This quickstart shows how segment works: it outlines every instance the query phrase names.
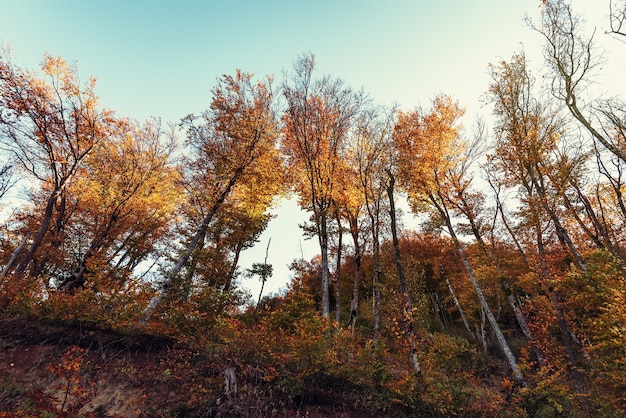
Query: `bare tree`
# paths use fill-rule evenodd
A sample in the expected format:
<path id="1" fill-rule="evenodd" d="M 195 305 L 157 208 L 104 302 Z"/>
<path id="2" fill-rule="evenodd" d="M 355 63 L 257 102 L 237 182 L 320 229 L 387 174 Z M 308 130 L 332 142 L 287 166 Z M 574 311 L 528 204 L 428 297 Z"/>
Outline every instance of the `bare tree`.
<path id="1" fill-rule="evenodd" d="M 618 4 L 614 4 L 612 0 L 609 3 L 609 16 L 610 30 L 607 31 L 607 33 L 623 37 L 626 37 L 626 1 L 621 6 Z M 626 40 L 620 38 L 620 40 L 625 41 Z"/>
<path id="2" fill-rule="evenodd" d="M 543 36 L 545 40 L 544 56 L 552 75 L 552 94 L 559 100 L 563 102 L 573 117 L 599 142 L 608 150 L 620 159 L 626 161 L 626 144 L 623 137 L 613 131 L 624 132 L 623 116 L 626 111 L 622 101 L 615 99 L 585 103 L 583 93 L 593 78 L 596 70 L 602 62 L 602 56 L 596 51 L 595 32 L 585 37 L 583 30 L 584 22 L 580 16 L 574 13 L 570 5 L 563 0 L 545 0 L 543 4 L 541 25 L 537 25 L 529 18 L 525 19 L 528 25 Z M 617 13 L 619 23 L 623 22 L 623 14 Z"/>
<path id="3" fill-rule="evenodd" d="M 9 190 L 16 184 L 17 180 L 15 174 L 14 165 L 7 163 L 0 167 L 0 199 L 2 199 Z"/>

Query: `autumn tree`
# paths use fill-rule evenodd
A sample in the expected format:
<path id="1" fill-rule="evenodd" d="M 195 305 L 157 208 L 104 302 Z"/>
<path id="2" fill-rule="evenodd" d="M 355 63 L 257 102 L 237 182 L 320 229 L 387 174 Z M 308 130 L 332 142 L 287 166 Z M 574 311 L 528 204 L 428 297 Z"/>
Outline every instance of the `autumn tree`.
<path id="1" fill-rule="evenodd" d="M 398 222 L 397 218 L 398 212 L 396 208 L 396 172 L 395 168 L 386 168 L 386 189 L 389 205 L 389 210 L 390 226 L 394 258 L 394 263 L 399 284 L 400 295 L 403 308 L 403 318 L 407 325 L 407 336 L 410 346 L 410 361 L 412 369 L 417 373 L 421 373 L 421 368 L 417 353 L 417 326 L 413 303 L 413 297 L 408 284 L 405 268 L 401 252 Z"/>
<path id="2" fill-rule="evenodd" d="M 187 287 L 192 286 L 199 290 L 210 287 L 227 293 L 233 286 L 236 278 L 239 258 L 243 250 L 254 246 L 272 218 L 269 210 L 273 204 L 276 196 L 282 192 L 282 170 L 271 170 L 271 164 L 256 171 L 254 175 L 242 178 L 225 200 L 197 247 L 192 253 L 186 266 L 182 271 L 181 285 Z M 194 227 L 207 205 L 206 196 L 199 194 L 188 200 L 183 212 L 188 221 L 182 224 L 184 234 L 187 229 Z M 274 163 L 279 164 L 278 160 Z"/>
<path id="3" fill-rule="evenodd" d="M 494 105 L 494 112 L 497 117 L 495 155 L 499 171 L 510 187 L 517 187 L 518 196 L 522 203 L 520 213 L 527 239 L 531 274 L 537 281 L 537 288 L 547 298 L 558 327 L 569 370 L 576 392 L 580 395 L 584 394 L 583 382 L 577 368 L 580 345 L 573 337 L 571 325 L 568 320 L 563 302 L 568 297 L 566 289 L 553 285 L 562 279 L 563 270 L 572 267 L 556 264 L 554 254 L 559 251 L 552 243 L 555 237 L 561 249 L 569 253 L 574 264 L 582 273 L 586 272 L 586 263 L 566 227 L 566 220 L 558 203 L 558 189 L 560 185 L 555 173 L 574 167 L 558 156 L 557 147 L 558 142 L 567 140 L 566 127 L 557 111 L 535 97 L 533 91 L 533 80 L 527 69 L 524 54 L 516 54 L 511 61 L 492 68 L 493 81 L 489 89 Z M 569 174 L 576 179 L 573 169 Z M 590 280 L 589 284 L 592 288 L 595 284 Z"/>
<path id="4" fill-rule="evenodd" d="M 47 196 L 42 202 L 39 218 L 29 234 L 31 242 L 24 246 L 18 246 L 9 266 L 4 267 L 6 273 L 13 270 L 18 277 L 26 272 L 48 233 L 56 212 L 61 209 L 66 192 L 85 160 L 100 142 L 104 141 L 118 130 L 118 123 L 111 111 L 99 109 L 95 90 L 95 79 L 91 78 L 87 83 L 81 83 L 75 68 L 60 58 L 45 55 L 42 67 L 45 80 L 36 75 L 13 64 L 8 53 L 4 50 L 0 55 L 0 133 L 4 150 L 12 155 L 20 169 L 29 175 L 32 181 L 41 185 Z"/>
<path id="5" fill-rule="evenodd" d="M 146 320 L 157 307 L 173 281 L 187 264 L 191 255 L 205 237 L 210 226 L 227 198 L 232 194 L 234 189 L 243 179 L 257 176 L 258 171 L 264 171 L 280 169 L 280 162 L 276 145 L 278 130 L 277 122 L 273 106 L 273 94 L 271 77 L 264 82 L 253 82 L 251 74 L 238 71 L 234 76 L 225 75 L 218 80 L 218 84 L 212 91 L 213 96 L 210 108 L 200 116 L 190 115 L 183 119 L 182 126 L 187 129 L 188 142 L 194 153 L 191 163 L 194 171 L 194 193 L 202 193 L 204 208 L 201 219 L 193 227 L 192 234 L 174 264 L 168 271 L 162 281 L 160 289 L 150 302 L 144 313 Z"/>
<path id="6" fill-rule="evenodd" d="M 364 93 L 355 91 L 340 80 L 325 76 L 318 80 L 313 80 L 315 61 L 313 55 L 305 55 L 296 61 L 292 79 L 285 82 L 283 91 L 286 102 L 286 109 L 283 116 L 283 135 L 282 148 L 294 179 L 294 185 L 300 197 L 300 206 L 312 213 L 314 232 L 319 241 L 322 263 L 321 281 L 322 297 L 322 316 L 327 319 L 330 313 L 329 290 L 329 229 L 334 210 L 333 201 L 337 185 L 336 173 L 351 126 L 364 100 Z"/>
<path id="7" fill-rule="evenodd" d="M 543 2 L 540 24 L 536 24 L 527 18 L 528 25 L 542 36 L 545 42 L 544 55 L 549 71 L 548 76 L 551 81 L 551 90 L 554 97 L 565 105 L 571 115 L 608 153 L 608 158 L 604 152 L 596 153 L 599 158 L 607 160 L 616 159 L 609 164 L 617 166 L 615 170 L 607 170 L 608 164 L 599 160 L 600 171 L 613 186 L 626 161 L 625 142 L 626 127 L 624 120 L 626 109 L 622 98 L 601 96 L 593 99 L 589 93 L 592 84 L 596 83 L 601 72 L 604 59 L 597 43 L 595 30 L 589 34 L 585 30 L 585 23 L 583 18 L 573 10 L 571 5 L 564 0 L 553 0 Z M 589 219 L 594 232 L 581 225 L 587 234 L 598 246 L 606 248 L 616 256 L 621 258 L 610 233 L 610 228 L 600 220 L 601 206 L 592 212 L 591 199 L 584 195 L 584 191 L 575 183 L 571 184 Z M 620 35 L 624 14 L 622 5 L 609 2 L 611 34 Z M 612 188 L 617 194 L 609 200 L 621 201 L 621 191 Z M 604 189 L 603 194 L 612 189 Z"/>
<path id="8" fill-rule="evenodd" d="M 61 265 L 65 272 L 57 278 L 57 289 L 68 291 L 84 286 L 87 276 L 108 271 L 110 275 L 120 278 L 133 273 L 136 267 L 150 256 L 154 257 L 155 248 L 164 237 L 171 238 L 168 233 L 181 196 L 178 190 L 179 173 L 171 160 L 177 145 L 172 132 L 166 132 L 157 119 L 141 123 L 128 121 L 124 123 L 122 133 L 99 145 L 86 160 L 67 198 L 73 209 L 73 217 L 67 228 L 66 248 L 70 259 L 76 260 L 73 266 Z"/>
<path id="9" fill-rule="evenodd" d="M 486 299 L 481 285 L 469 259 L 465 245 L 458 237 L 453 224 L 453 217 L 451 213 L 453 189 L 449 183 L 451 178 L 450 174 L 455 172 L 463 162 L 463 145 L 459 138 L 458 118 L 464 113 L 457 103 L 447 96 L 441 96 L 434 99 L 431 111 L 416 111 L 400 114 L 394 135 L 394 141 L 402 157 L 399 162 L 403 181 L 414 209 L 418 210 L 425 205 L 433 207 L 441 219 L 455 246 L 456 251 L 470 279 L 482 310 L 486 316 L 515 379 L 522 383 L 524 379 L 513 353 Z"/>
<path id="10" fill-rule="evenodd" d="M 386 170 L 391 162 L 392 143 L 391 138 L 395 113 L 395 108 L 371 108 L 360 115 L 356 122 L 350 146 L 349 154 L 356 173 L 358 188 L 355 192 L 363 197 L 363 210 L 368 222 L 362 221 L 369 231 L 362 231 L 361 233 L 369 234 L 369 239 L 364 235 L 364 242 L 369 242 L 372 259 L 372 302 L 374 339 L 379 336 L 381 321 L 381 287 L 383 272 L 381 256 L 381 243 L 386 235 L 384 231 L 388 217 L 388 206 L 386 196 L 386 183 L 387 175 Z M 351 305 L 349 322 L 354 326 L 358 308 L 358 294 L 356 294 L 356 271 Z"/>
<path id="11" fill-rule="evenodd" d="M 564 281 L 568 289 L 568 310 L 574 321 L 573 330 L 582 340 L 591 366 L 583 370 L 588 378 L 588 391 L 596 398 L 617 411 L 623 411 L 626 406 L 626 400 L 623 395 L 626 385 L 623 364 L 624 357 L 622 351 L 626 340 L 626 288 L 626 270 L 623 263 L 605 250 L 596 250 L 589 253 L 589 268 L 587 272 L 570 272 Z M 596 287 L 589 289 L 589 280 L 595 281 Z"/>

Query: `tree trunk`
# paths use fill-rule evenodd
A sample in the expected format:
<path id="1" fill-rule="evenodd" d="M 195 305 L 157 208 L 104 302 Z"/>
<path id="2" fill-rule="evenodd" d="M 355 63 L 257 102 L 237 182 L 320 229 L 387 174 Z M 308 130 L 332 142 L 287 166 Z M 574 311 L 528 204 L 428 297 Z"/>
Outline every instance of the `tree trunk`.
<path id="1" fill-rule="evenodd" d="M 507 220 L 504 212 L 504 208 L 499 196 L 500 194 L 499 186 L 495 185 L 489 177 L 489 183 L 491 187 L 494 192 L 494 196 L 496 201 L 496 209 L 500 216 L 504 225 L 512 240 L 515 246 L 525 265 L 528 266 L 530 265 L 527 258 L 526 254 L 512 228 Z"/>
<path id="2" fill-rule="evenodd" d="M 395 178 L 392 173 L 388 171 L 389 181 L 387 191 L 390 207 L 390 212 L 391 228 L 395 262 L 397 272 L 403 301 L 403 305 L 408 328 L 407 336 L 410 341 L 410 363 L 415 373 L 417 374 L 421 373 L 421 368 L 418 359 L 417 354 L 416 337 L 415 339 L 416 329 L 415 322 L 413 318 L 413 314 L 412 299 L 409 291 L 403 266 L 397 230 L 397 223 L 396 219 L 394 195 L 395 182 Z"/>
<path id="3" fill-rule="evenodd" d="M 382 301 L 380 287 L 382 280 L 382 266 L 380 252 L 380 245 L 377 237 L 375 237 L 373 245 L 373 252 L 374 272 L 372 280 L 372 287 L 373 295 L 372 297 L 374 322 L 373 327 L 374 339 L 378 338 L 380 332 L 381 316 L 381 303 Z"/>
<path id="4" fill-rule="evenodd" d="M 455 246 L 456 251 L 461 260 L 470 279 L 482 309 L 495 335 L 499 345 L 512 372 L 514 379 L 521 384 L 525 384 L 525 380 L 518 366 L 514 355 L 496 319 L 491 310 L 476 276 L 472 268 L 462 244 L 456 235 L 448 212 L 443 199 L 440 195 L 439 200 L 433 195 L 429 193 L 429 198 L 442 217 Z"/>
<path id="5" fill-rule="evenodd" d="M 229 292 L 231 288 L 233 280 L 234 280 L 239 260 L 241 252 L 243 249 L 243 242 L 238 242 L 234 252 L 234 258 L 226 278 L 226 281 L 222 289 L 222 292 L 225 293 Z"/>
<path id="6" fill-rule="evenodd" d="M 350 230 L 354 246 L 354 274 L 353 289 L 348 323 L 348 327 L 354 331 L 358 311 L 360 278 L 361 274 L 361 248 L 359 240 L 358 220 L 355 218 L 350 220 Z"/>
<path id="7" fill-rule="evenodd" d="M 105 244 L 106 239 L 108 238 L 113 227 L 118 222 L 119 214 L 119 207 L 113 211 L 109 217 L 106 227 L 98 236 L 94 237 L 80 264 L 72 273 L 68 274 L 59 287 L 59 290 L 64 291 L 72 291 L 77 288 L 83 286 L 85 282 L 85 275 L 87 272 L 87 265 L 89 261 Z"/>
<path id="8" fill-rule="evenodd" d="M 321 309 L 323 318 L 327 320 L 330 316 L 329 287 L 329 269 L 328 246 L 328 241 L 327 218 L 323 214 L 320 218 L 320 225 L 318 238 L 321 252 L 321 264 L 322 272 L 321 270 L 322 304 Z"/>
<path id="9" fill-rule="evenodd" d="M 271 237 L 270 237 L 267 244 L 263 267 L 261 271 L 261 287 L 259 293 L 258 300 L 257 298 L 257 303 L 254 310 L 254 315 L 255 317 L 259 307 L 262 299 L 263 289 L 264 291 L 264 286 L 268 278 L 271 277 L 271 270 L 267 263 L 269 253 L 269 249 L 271 244 Z"/>
<path id="10" fill-rule="evenodd" d="M 6 277 L 14 266 L 20 255 L 21 255 L 25 248 L 29 238 L 30 238 L 31 232 L 27 231 L 21 242 L 12 254 L 7 264 L 4 268 L 2 272 L 2 276 L 0 281 L 0 285 L 3 283 Z"/>
<path id="11" fill-rule="evenodd" d="M 583 272 L 586 272 L 586 267 L 582 257 L 578 251 L 566 230 L 562 225 L 558 216 L 554 210 L 549 204 L 547 199 L 546 192 L 544 185 L 544 181 L 538 166 L 534 167 L 537 173 L 538 174 L 534 174 L 532 169 L 528 170 L 531 180 L 535 187 L 541 203 L 544 209 L 548 214 L 554 225 L 557 236 L 559 239 L 566 247 L 574 258 L 576 263 Z"/>
<path id="12" fill-rule="evenodd" d="M 22 276 L 33 259 L 38 248 L 40 247 L 52 221 L 54 209 L 55 206 L 60 193 L 60 190 L 55 190 L 48 198 L 42 223 L 28 251 L 18 264 L 15 273 L 18 277 Z"/>
<path id="13" fill-rule="evenodd" d="M 543 366 L 547 364 L 543 355 L 539 349 L 535 345 L 525 317 L 521 309 L 517 303 L 514 296 L 511 292 L 506 280 L 502 279 L 503 286 L 507 294 L 507 298 L 522 332 L 526 338 L 527 342 L 532 346 L 540 365 Z M 482 251 L 497 268 L 501 279 L 505 276 L 501 264 L 493 250 L 487 246 L 476 223 L 472 212 L 468 210 L 464 211 L 466 217 L 470 220 L 471 230 L 479 245 Z M 497 190 L 494 185 L 490 183 L 496 194 L 496 200 L 500 214 L 507 230 L 514 240 L 525 262 L 527 262 L 525 255 L 521 246 L 514 235 L 512 230 L 506 221 Z M 465 206 L 467 209 L 469 206 L 465 200 L 465 196 L 459 193 L 459 197 Z"/>
<path id="14" fill-rule="evenodd" d="M 525 317 L 513 294 L 509 292 L 507 295 L 507 299 L 513 311 L 521 330 L 527 341 L 531 346 L 537 358 L 538 363 L 540 367 L 544 367 L 548 364 L 543 354 L 540 349 L 536 346 L 531 332 Z"/>
<path id="15" fill-rule="evenodd" d="M 395 182 L 395 178 L 390 173 L 390 179 L 387 191 L 390 205 L 390 214 L 392 238 L 394 253 L 394 260 L 398 276 L 400 287 L 400 289 L 404 304 L 407 309 L 412 309 L 412 302 L 408 287 L 404 270 L 402 260 L 397 229 L 397 225 L 394 194 Z"/>
<path id="16" fill-rule="evenodd" d="M 338 327 L 341 319 L 340 305 L 341 289 L 340 291 L 341 277 L 341 264 L 342 260 L 343 240 L 343 236 L 341 222 L 338 212 L 336 210 L 336 219 L 338 227 L 338 240 L 337 255 L 335 273 L 335 321 Z"/>
<path id="17" fill-rule="evenodd" d="M 143 317 L 139 325 L 145 325 L 166 294 L 172 283 L 173 279 L 177 276 L 188 261 L 192 253 L 206 234 L 206 232 L 213 218 L 231 191 L 236 182 L 243 171 L 243 167 L 239 167 L 235 172 L 226 187 L 219 196 L 205 217 L 202 223 L 185 250 L 181 255 L 176 263 L 165 276 L 162 282 L 159 290 L 155 296 L 153 296 L 143 313 Z"/>
<path id="18" fill-rule="evenodd" d="M 548 284 L 550 277 L 540 225 L 537 221 L 535 226 L 536 230 L 537 244 L 540 267 L 540 278 L 542 287 L 545 289 L 556 315 L 560 336 L 570 364 L 570 372 L 574 387 L 580 396 L 584 393 L 582 381 L 579 373 L 577 369 L 577 362 L 575 356 L 575 351 L 571 335 L 570 329 L 567 323 L 564 312 L 560 304 L 558 295 L 556 293 L 554 288 Z"/>
<path id="19" fill-rule="evenodd" d="M 355 255 L 354 266 L 354 277 L 352 297 L 350 307 L 350 311 L 348 323 L 348 327 L 354 330 L 356 323 L 359 301 L 359 291 L 361 271 L 361 255 Z"/>
<path id="20" fill-rule="evenodd" d="M 483 310 L 481 308 L 480 312 L 481 322 L 479 326 L 479 324 L 475 322 L 474 324 L 476 333 L 476 337 L 480 342 L 484 352 L 487 353 L 488 349 L 488 346 L 485 334 L 485 314 Z"/>
<path id="21" fill-rule="evenodd" d="M 472 332 L 463 310 L 447 276 L 447 274 L 443 266 L 440 266 L 440 275 L 444 278 L 450 293 L 457 308 L 461 317 L 463 323 L 470 337 L 474 340 L 474 335 Z"/>
<path id="22" fill-rule="evenodd" d="M 368 194 L 366 192 L 366 204 L 367 210 L 371 223 L 371 228 L 373 260 L 372 293 L 373 328 L 373 339 L 375 340 L 379 337 L 381 320 L 381 301 L 380 284 L 382 280 L 382 269 L 380 253 L 380 202 L 381 198 L 371 201 Z"/>

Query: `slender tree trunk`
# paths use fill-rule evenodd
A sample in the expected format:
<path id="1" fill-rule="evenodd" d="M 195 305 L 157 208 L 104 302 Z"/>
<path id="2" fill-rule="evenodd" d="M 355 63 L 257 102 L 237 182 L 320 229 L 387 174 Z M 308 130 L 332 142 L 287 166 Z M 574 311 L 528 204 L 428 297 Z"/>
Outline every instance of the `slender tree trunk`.
<path id="1" fill-rule="evenodd" d="M 0 281 L 0 285 L 2 284 L 9 273 L 16 263 L 25 248 L 29 238 L 30 238 L 31 232 L 27 231 L 23 238 L 21 242 L 12 254 L 7 264 L 3 269 L 2 276 Z"/>
<path id="2" fill-rule="evenodd" d="M 33 259 L 36 252 L 41 245 L 52 221 L 54 209 L 61 190 L 56 189 L 49 197 L 47 201 L 43 219 L 39 229 L 28 251 L 17 265 L 15 272 L 18 277 L 22 276 Z"/>
<path id="3" fill-rule="evenodd" d="M 617 206 L 621 213 L 622 219 L 626 218 L 626 206 L 623 194 L 624 184 L 622 180 L 622 168 L 620 164 L 615 164 L 617 179 L 606 166 L 602 160 L 599 150 L 594 146 L 598 171 L 606 177 L 610 184 L 615 196 Z M 596 197 L 598 202 L 602 202 L 602 199 L 596 185 Z"/>
<path id="4" fill-rule="evenodd" d="M 269 270 L 267 263 L 268 255 L 271 242 L 271 237 L 270 237 L 267 244 L 263 268 L 261 272 L 261 286 L 258 298 L 256 303 L 253 315 L 255 318 L 261 302 L 264 286 L 268 278 L 272 273 L 268 274 Z"/>
<path id="5" fill-rule="evenodd" d="M 606 223 L 601 221 L 588 198 L 576 184 L 572 184 L 580 200 L 583 204 L 586 212 L 596 232 L 596 241 L 599 248 L 605 248 L 615 257 L 623 263 L 625 261 L 610 236 L 610 233 Z M 563 196 L 566 203 L 579 224 L 593 240 L 593 236 L 585 226 L 577 212 L 572 206 L 567 196 Z"/>
<path id="6" fill-rule="evenodd" d="M 200 257 L 199 256 L 204 248 L 207 230 L 205 230 L 203 235 L 200 238 L 198 244 L 194 250 L 191 254 L 187 264 L 183 283 L 183 286 L 192 286 L 194 276 L 196 273 Z M 212 282 L 208 281 L 207 285 L 212 285 Z"/>
<path id="7" fill-rule="evenodd" d="M 521 330 L 527 341 L 531 346 L 537 358 L 538 363 L 540 367 L 545 367 L 547 364 L 545 357 L 540 349 L 536 345 L 529 327 L 521 308 L 518 304 L 513 294 L 509 292 L 507 295 L 507 299 L 513 311 Z"/>
<path id="8" fill-rule="evenodd" d="M 443 266 L 440 266 L 440 275 L 444 278 L 450 293 L 457 308 L 461 317 L 463 323 L 470 337 L 474 340 L 474 335 L 472 332 L 461 305 L 453 289 L 449 280 L 446 272 Z"/>
<path id="9" fill-rule="evenodd" d="M 573 342 L 571 338 L 571 332 L 566 320 L 564 312 L 559 301 L 559 298 L 554 288 L 549 285 L 550 273 L 547 262 L 541 228 L 539 221 L 535 218 L 535 230 L 539 260 L 540 270 L 539 276 L 541 281 L 541 285 L 545 289 L 556 315 L 560 336 L 570 364 L 570 374 L 575 388 L 578 393 L 582 395 L 584 393 L 582 381 L 579 373 L 577 369 L 577 362 L 575 356 L 575 351 Z"/>
<path id="10" fill-rule="evenodd" d="M 322 272 L 321 270 L 322 304 L 321 309 L 323 318 L 328 319 L 330 315 L 329 288 L 329 269 L 328 246 L 328 239 L 327 218 L 323 214 L 319 221 L 320 226 L 318 239 L 319 239 L 321 254 L 321 264 Z"/>
<path id="11" fill-rule="evenodd" d="M 354 246 L 354 275 L 352 297 L 350 306 L 350 310 L 348 322 L 348 327 L 354 331 L 358 311 L 359 299 L 359 292 L 361 272 L 361 247 L 359 241 L 358 219 L 355 217 L 350 220 L 350 231 Z"/>
<path id="12" fill-rule="evenodd" d="M 412 304 L 410 293 L 408 287 L 404 270 L 402 260 L 397 229 L 397 224 L 395 206 L 394 190 L 395 186 L 395 178 L 390 173 L 390 181 L 387 189 L 390 207 L 390 214 L 392 238 L 394 253 L 394 260 L 398 276 L 402 297 L 405 306 L 410 309 Z"/>
<path id="13" fill-rule="evenodd" d="M 354 330 L 356 323 L 357 316 L 358 312 L 359 298 L 359 293 L 361 270 L 361 257 L 359 253 L 359 255 L 355 254 L 354 265 L 354 278 L 352 295 L 349 318 L 348 323 L 348 327 Z"/>
<path id="14" fill-rule="evenodd" d="M 486 353 L 488 350 L 488 346 L 486 338 L 485 325 L 485 312 L 481 307 L 480 313 L 480 317 L 481 321 L 480 324 L 474 323 L 476 333 L 476 337 L 480 342 L 484 352 Z"/>
<path id="15" fill-rule="evenodd" d="M 238 242 L 234 252 L 234 258 L 226 278 L 226 281 L 221 292 L 225 293 L 229 292 L 233 282 L 237 268 L 241 252 L 243 249 L 243 242 Z"/>
<path id="16" fill-rule="evenodd" d="M 380 333 L 382 300 L 380 287 L 382 280 L 382 266 L 380 254 L 380 246 L 377 240 L 374 243 L 374 272 L 372 281 L 373 293 L 372 301 L 373 303 L 373 309 L 374 323 L 373 325 L 374 339 L 377 339 Z"/>
<path id="17" fill-rule="evenodd" d="M 421 369 L 417 355 L 417 348 L 415 335 L 416 331 L 415 322 L 413 318 L 413 312 L 412 301 L 403 267 L 397 230 L 397 226 L 394 195 L 395 182 L 395 178 L 392 173 L 388 171 L 389 179 L 387 190 L 390 207 L 390 212 L 391 228 L 395 262 L 397 272 L 403 301 L 403 305 L 406 317 L 408 328 L 407 338 L 409 338 L 411 347 L 410 356 L 410 363 L 415 373 L 421 373 Z"/>
<path id="18" fill-rule="evenodd" d="M 340 302 L 341 292 L 340 288 L 341 280 L 341 269 L 343 246 L 343 236 L 342 229 L 341 220 L 337 211 L 335 212 L 338 229 L 338 240 L 337 255 L 335 271 L 335 321 L 338 327 L 341 319 Z"/>
<path id="19" fill-rule="evenodd" d="M 499 345 L 512 371 L 514 378 L 520 382 L 526 382 L 520 370 L 517 365 L 515 357 L 498 323 L 489 306 L 471 266 L 463 248 L 455 235 L 454 239 L 456 247 L 460 257 L 469 276 L 480 304 L 492 329 L 494 332 Z"/>
<path id="20" fill-rule="evenodd" d="M 145 325 L 166 294 L 171 285 L 173 280 L 180 272 L 187 263 L 192 253 L 206 234 L 206 232 L 213 218 L 231 191 L 236 182 L 243 171 L 243 167 L 239 167 L 235 172 L 226 187 L 219 196 L 203 220 L 198 230 L 195 234 L 185 250 L 181 255 L 176 263 L 165 276 L 157 293 L 150 301 L 143 313 L 143 318 L 140 322 L 140 325 Z"/>
<path id="21" fill-rule="evenodd" d="M 526 319 L 520 307 L 516 302 L 514 295 L 511 292 L 506 280 L 502 279 L 503 287 L 507 294 L 507 299 L 513 311 L 517 321 L 527 341 L 533 348 L 539 363 L 543 368 L 547 363 L 542 353 L 536 346 Z M 497 268 L 499 273 L 500 277 L 504 277 L 504 273 L 500 262 L 497 258 L 493 250 L 487 246 L 477 225 L 471 210 L 465 210 L 464 213 L 469 220 L 472 232 L 478 243 L 482 251 Z M 526 261 L 525 255 L 519 243 L 516 239 L 504 216 L 503 210 L 497 195 L 496 198 L 499 210 L 506 228 L 513 237 L 523 258 Z M 469 208 L 469 203 L 465 201 L 465 196 L 459 193 L 459 197 L 466 209 Z M 493 184 L 492 187 L 496 190 Z"/>
<path id="22" fill-rule="evenodd" d="M 105 244 L 106 240 L 109 236 L 113 227 L 117 224 L 119 215 L 119 208 L 114 211 L 110 215 L 105 229 L 92 239 L 90 246 L 83 257 L 82 261 L 72 273 L 68 274 L 59 287 L 59 290 L 64 291 L 70 291 L 84 285 L 88 262 Z"/>
<path id="23" fill-rule="evenodd" d="M 586 272 L 586 267 L 582 257 L 578 251 L 566 230 L 563 226 L 558 216 L 552 207 L 549 205 L 546 194 L 543 177 L 542 177 L 538 167 L 534 167 L 539 175 L 534 174 L 532 169 L 528 170 L 531 180 L 535 187 L 541 203 L 544 209 L 548 214 L 554 225 L 556 233 L 560 241 L 565 244 L 566 247 L 574 258 L 576 263 L 583 272 Z"/>
<path id="24" fill-rule="evenodd" d="M 525 252 L 507 219 L 504 212 L 504 208 L 499 196 L 500 192 L 498 185 L 497 187 L 489 178 L 489 183 L 492 188 L 496 202 L 496 209 L 500 216 L 504 225 L 512 240 L 519 254 L 527 267 L 530 266 L 528 259 Z"/>
<path id="25" fill-rule="evenodd" d="M 456 251 L 461 260 L 473 286 L 481 307 L 495 335 L 499 345 L 512 372 L 514 379 L 520 383 L 525 384 L 525 380 L 521 371 L 518 366 L 514 355 L 496 319 L 491 310 L 476 276 L 472 268 L 462 244 L 455 233 L 449 214 L 445 205 L 445 202 L 440 195 L 438 200 L 434 195 L 430 194 L 429 197 L 431 201 L 444 220 L 449 233 L 454 243 Z"/>
<path id="26" fill-rule="evenodd" d="M 371 223 L 371 228 L 373 260 L 372 293 L 373 330 L 373 337 L 374 341 L 378 339 L 380 331 L 381 317 L 381 301 L 380 284 L 382 280 L 382 269 L 380 251 L 380 205 L 381 197 L 372 201 L 366 192 L 366 204 L 367 210 Z"/>

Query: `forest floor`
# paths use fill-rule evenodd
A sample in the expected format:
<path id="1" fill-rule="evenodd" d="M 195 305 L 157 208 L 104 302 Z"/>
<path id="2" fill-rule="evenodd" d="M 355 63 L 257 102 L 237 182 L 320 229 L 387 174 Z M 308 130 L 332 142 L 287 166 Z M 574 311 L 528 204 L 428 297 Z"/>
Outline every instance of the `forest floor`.
<path id="1" fill-rule="evenodd" d="M 204 396 L 202 393 L 188 393 L 189 386 L 180 382 L 177 370 L 172 370 L 172 353 L 186 351 L 177 341 L 164 337 L 157 337 L 139 333 L 127 334 L 104 330 L 34 323 L 23 319 L 0 319 L 0 417 L 19 416 L 45 416 L 60 417 L 81 416 L 90 417 L 227 416 L 326 417 L 365 418 L 371 416 L 367 411 L 357 410 L 345 405 L 299 405 L 267 411 L 232 413 L 235 400 L 228 401 L 224 396 L 205 400 L 206 410 L 199 416 L 197 410 L 186 410 L 184 404 L 192 397 Z M 221 365 L 204 365 L 205 377 L 215 385 L 221 385 Z M 206 392 L 204 394 L 218 393 L 220 389 Z M 229 401 L 231 406 L 223 408 Z"/>

